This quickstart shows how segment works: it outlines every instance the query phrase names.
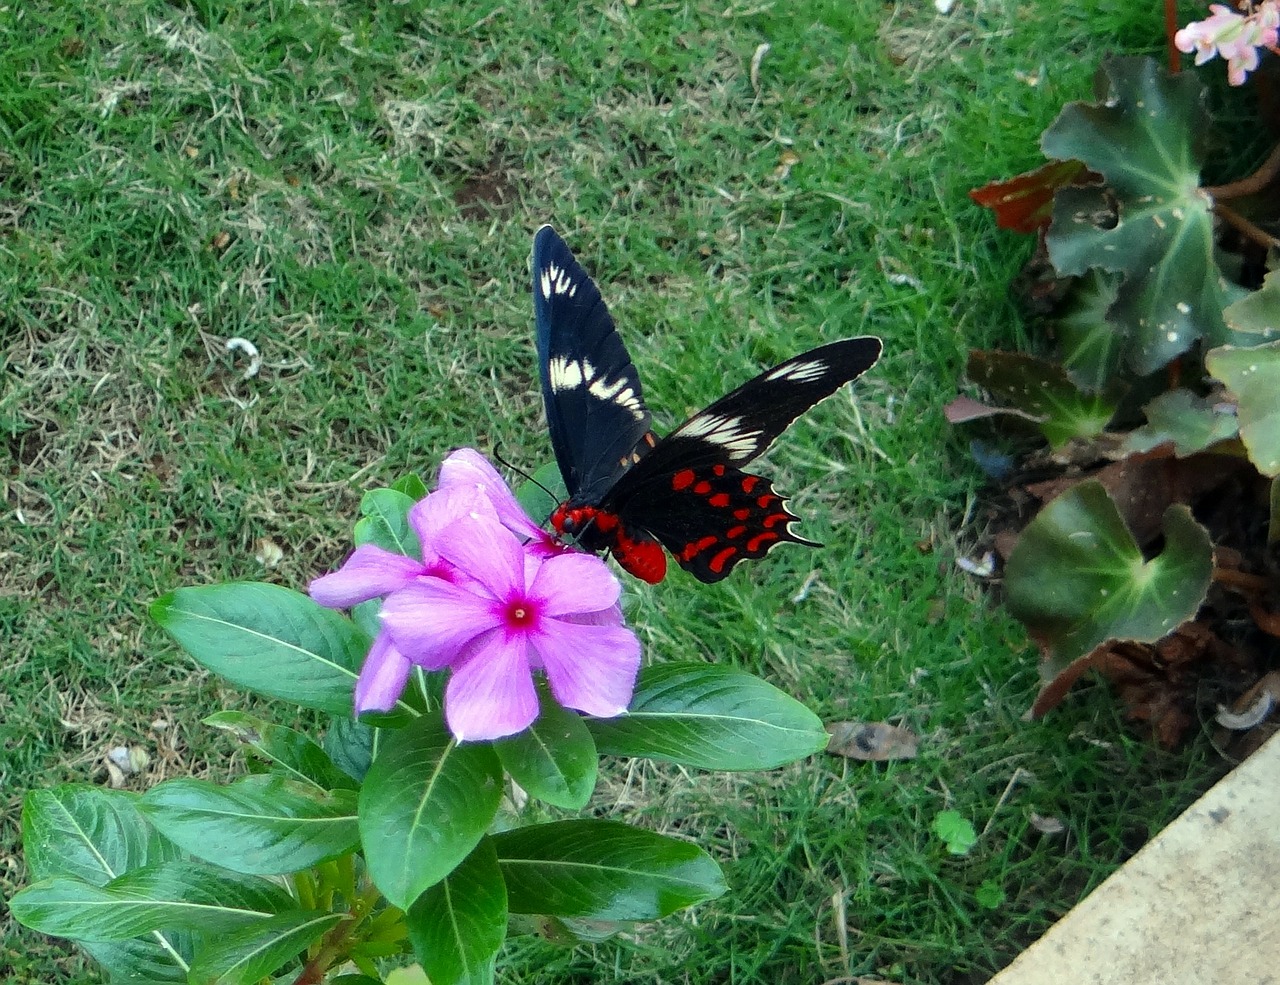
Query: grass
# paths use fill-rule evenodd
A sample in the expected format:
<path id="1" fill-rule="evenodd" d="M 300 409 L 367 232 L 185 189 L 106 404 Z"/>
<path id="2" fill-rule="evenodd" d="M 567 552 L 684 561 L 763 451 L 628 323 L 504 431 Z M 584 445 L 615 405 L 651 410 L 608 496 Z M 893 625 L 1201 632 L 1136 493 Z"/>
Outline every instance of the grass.
<path id="1" fill-rule="evenodd" d="M 0 10 L 0 337 L 6 521 L 0 529 L 0 891 L 23 885 L 18 814 L 24 790 L 64 780 L 104 781 L 103 753 L 114 744 L 141 744 L 153 759 L 137 788 L 171 775 L 233 776 L 241 766 L 226 741 L 198 723 L 210 711 L 256 703 L 197 671 L 145 618 L 146 603 L 177 585 L 251 577 L 297 586 L 341 561 L 360 492 L 414 469 L 427 475 L 450 446 L 497 449 L 531 469 L 549 458 L 537 396 L 526 266 L 532 229 L 553 220 L 603 287 L 664 429 L 765 365 L 826 339 L 867 332 L 885 337 L 886 357 L 869 376 L 801 421 L 771 456 L 771 472 L 826 549 L 781 551 L 714 587 L 678 575 L 628 601 L 651 657 L 726 660 L 767 677 L 830 719 L 897 720 L 925 737 L 919 759 L 879 767 L 820 757 L 768 775 L 722 776 L 616 762 L 600 786 L 598 811 L 694 837 L 724 862 L 731 893 L 683 918 L 575 951 L 520 937 L 507 944 L 505 982 L 804 983 L 866 975 L 919 984 L 984 981 L 1175 815 L 1216 773 L 1205 743 L 1170 756 L 1128 736 L 1106 693 L 1085 689 L 1045 723 L 1019 720 L 1037 686 L 1033 648 L 953 561 L 982 535 L 981 476 L 942 417 L 969 347 L 1010 340 L 1021 330 L 1005 289 L 1030 247 L 996 231 L 965 190 L 1038 164 L 1037 137 L 1065 101 L 1086 96 L 1095 62 L 1106 50 L 1152 51 L 1162 38 L 1157 8 L 1116 2 L 959 5 L 945 18 L 926 4 L 890 8 L 870 0 L 546 5 L 496 3 L 106 0 L 93 6 L 35 2 Z M 5 923 L 0 965 L 10 982 L 94 982 L 93 972 L 61 944 Z M 959 810 L 984 834 L 968 857 L 949 857 L 929 826 L 942 809 Z M 253 340 L 265 361 L 253 380 L 222 343 L 235 335 Z M 1063 820 L 1063 836 L 1038 835 L 1032 812 Z M 284 551 L 271 569 L 255 558 L 264 537 Z M 990 910 L 974 894 L 989 880 L 1005 894 Z"/>

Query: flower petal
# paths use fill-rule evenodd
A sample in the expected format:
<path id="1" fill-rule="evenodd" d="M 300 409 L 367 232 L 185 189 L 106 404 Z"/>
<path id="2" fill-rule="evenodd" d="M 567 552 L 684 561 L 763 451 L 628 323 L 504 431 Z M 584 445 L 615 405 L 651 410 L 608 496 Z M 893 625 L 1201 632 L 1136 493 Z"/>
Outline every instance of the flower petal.
<path id="1" fill-rule="evenodd" d="M 621 590 L 620 582 L 608 569 L 604 562 L 593 555 L 575 552 L 558 554 L 543 560 L 529 588 L 529 594 L 543 601 L 542 613 L 551 616 L 560 616 L 608 609 L 618 600 Z"/>
<path id="2" fill-rule="evenodd" d="M 482 454 L 472 448 L 460 448 L 451 453 L 440 466 L 438 481 L 438 488 L 442 490 L 461 486 L 465 486 L 481 490 L 493 505 L 499 520 L 510 530 L 522 539 L 543 539 L 548 535 L 528 517 L 501 476 Z"/>
<path id="3" fill-rule="evenodd" d="M 413 665 L 395 646 L 389 634 L 384 631 L 377 635 L 361 668 L 355 689 L 355 710 L 357 714 L 369 710 L 388 711 L 394 707 L 405 687 Z"/>
<path id="4" fill-rule="evenodd" d="M 476 581 L 496 599 L 507 600 L 514 594 L 523 592 L 525 587 L 525 558 L 519 539 L 496 520 L 478 513 L 472 513 L 450 525 L 437 539 L 437 545 L 442 557 L 458 568 L 460 572 Z"/>
<path id="5" fill-rule="evenodd" d="M 465 588 L 437 579 L 423 581 L 395 593 L 386 599 L 381 610 L 382 625 L 400 651 L 413 662 L 432 670 L 450 665 L 475 638 L 496 628 L 502 623 L 493 601 Z"/>
<path id="6" fill-rule="evenodd" d="M 479 513 L 497 517 L 494 507 L 483 491 L 474 487 L 459 487 L 440 489 L 429 494 L 410 508 L 408 520 L 424 549 L 424 562 L 438 559 L 437 541 L 442 531 L 458 520 L 472 513 Z"/>
<path id="7" fill-rule="evenodd" d="M 309 585 L 309 593 L 313 599 L 322 605 L 333 608 L 347 608 L 364 601 L 389 594 L 411 583 L 426 571 L 420 561 L 372 545 L 359 546 L 337 572 L 315 578 Z"/>
<path id="8" fill-rule="evenodd" d="M 632 631 L 620 626 L 601 626 L 547 619 L 542 621 L 542 630 L 531 637 L 531 642 L 540 657 L 554 697 L 560 705 L 600 717 L 613 717 L 622 713 L 630 702 L 641 658 L 641 645 Z"/>
<path id="9" fill-rule="evenodd" d="M 509 636 L 495 632 L 486 641 L 474 648 L 466 661 L 454 671 L 446 688 L 445 715 L 450 730 L 460 742 L 494 739 L 524 731 L 536 718 L 539 710 L 537 697 L 527 656 L 527 642 L 522 635 Z"/>

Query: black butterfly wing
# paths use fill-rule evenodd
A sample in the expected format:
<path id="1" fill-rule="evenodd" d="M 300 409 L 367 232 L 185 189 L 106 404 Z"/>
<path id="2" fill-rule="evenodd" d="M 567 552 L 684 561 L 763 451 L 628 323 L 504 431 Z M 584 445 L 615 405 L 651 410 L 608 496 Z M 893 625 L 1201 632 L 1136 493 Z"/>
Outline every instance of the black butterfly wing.
<path id="1" fill-rule="evenodd" d="M 796 418 L 871 367 L 879 357 L 882 342 L 872 336 L 834 342 L 798 355 L 752 379 L 686 421 L 620 477 L 599 506 L 616 515 L 628 530 L 648 532 L 667 548 L 680 565 L 704 582 L 716 581 L 726 576 L 738 561 L 761 557 L 779 543 L 788 542 L 814 545 L 790 530 L 798 519 L 766 478 L 742 471 L 741 467 L 765 452 Z"/>
<path id="2" fill-rule="evenodd" d="M 568 247 L 550 226 L 542 226 L 534 236 L 532 268 L 537 347 L 543 396 L 552 447 L 570 497 L 593 502 L 606 493 L 636 460 L 637 451 L 650 431 L 650 416 L 644 404 L 639 377 L 596 285 L 577 262 Z"/>

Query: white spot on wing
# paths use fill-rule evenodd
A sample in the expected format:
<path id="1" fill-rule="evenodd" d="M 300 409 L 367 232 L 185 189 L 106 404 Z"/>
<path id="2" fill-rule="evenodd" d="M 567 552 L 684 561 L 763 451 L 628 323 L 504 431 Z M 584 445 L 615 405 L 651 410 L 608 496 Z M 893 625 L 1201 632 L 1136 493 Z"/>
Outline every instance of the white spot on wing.
<path id="1" fill-rule="evenodd" d="M 580 388 L 585 386 L 592 397 L 603 402 L 611 403 L 625 410 L 638 420 L 645 416 L 645 410 L 637 394 L 626 378 L 618 378 L 610 382 L 600 377 L 595 367 L 587 360 L 578 361 L 562 357 L 552 357 L 548 364 L 548 379 L 552 393 L 560 393 Z"/>
<path id="2" fill-rule="evenodd" d="M 548 369 L 548 376 L 552 392 L 556 393 L 577 388 L 582 386 L 593 378 L 595 374 L 594 367 L 588 362 L 584 360 L 580 362 L 562 357 L 555 357 L 549 360 Z"/>
<path id="3" fill-rule="evenodd" d="M 785 364 L 776 368 L 765 377 L 767 381 L 786 380 L 799 383 L 812 382 L 823 378 L 829 371 L 828 365 L 819 359 L 802 362 Z"/>
<path id="4" fill-rule="evenodd" d="M 576 293 L 578 285 L 572 280 L 568 272 L 554 263 L 550 263 L 541 272 L 539 278 L 539 287 L 545 300 L 550 300 L 553 294 L 567 294 L 572 298 Z"/>
<path id="5" fill-rule="evenodd" d="M 630 413 L 638 420 L 644 416 L 645 411 L 633 389 L 623 377 L 610 383 L 600 380 L 595 380 L 590 383 L 588 388 L 591 395 L 600 400 L 613 403 Z"/>
<path id="6" fill-rule="evenodd" d="M 678 431 L 684 436 L 696 438 L 713 444 L 725 450 L 732 462 L 751 457 L 759 448 L 760 429 L 746 430 L 741 417 L 728 417 L 716 414 L 703 414 L 694 417 Z"/>

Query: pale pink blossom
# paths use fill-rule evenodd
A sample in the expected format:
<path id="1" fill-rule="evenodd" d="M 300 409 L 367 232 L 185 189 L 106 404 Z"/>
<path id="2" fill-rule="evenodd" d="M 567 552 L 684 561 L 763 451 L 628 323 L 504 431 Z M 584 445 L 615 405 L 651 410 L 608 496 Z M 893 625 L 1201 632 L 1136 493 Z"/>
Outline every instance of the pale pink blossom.
<path id="1" fill-rule="evenodd" d="M 1233 85 L 1242 85 L 1249 73 L 1259 65 L 1259 48 L 1275 49 L 1280 31 L 1280 0 L 1265 0 L 1255 6 L 1247 3 L 1241 7 L 1247 12 L 1241 13 L 1219 4 L 1210 5 L 1211 16 L 1202 21 L 1192 23 L 1175 34 L 1174 45 L 1185 54 L 1195 52 L 1195 65 L 1201 65 L 1218 55 L 1228 62 L 1228 81 Z"/>

